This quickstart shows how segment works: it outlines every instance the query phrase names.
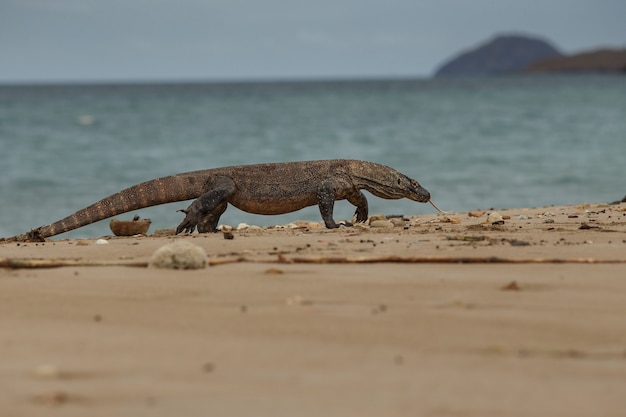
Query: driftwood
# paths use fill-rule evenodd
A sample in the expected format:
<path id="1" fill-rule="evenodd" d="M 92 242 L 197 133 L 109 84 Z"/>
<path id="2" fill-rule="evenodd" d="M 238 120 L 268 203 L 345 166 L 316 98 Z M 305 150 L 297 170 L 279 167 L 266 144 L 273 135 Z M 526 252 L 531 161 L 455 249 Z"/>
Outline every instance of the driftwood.
<path id="1" fill-rule="evenodd" d="M 208 261 L 209 266 L 215 266 L 233 263 L 247 262 L 253 263 L 314 264 L 357 264 L 380 263 L 399 263 L 416 264 L 420 263 L 441 264 L 617 264 L 626 263 L 626 259 L 569 258 L 523 258 L 479 257 L 434 257 L 390 256 L 368 256 L 364 257 L 340 256 L 323 256 L 289 257 L 280 254 L 277 258 L 258 259 L 241 257 L 213 258 Z M 0 258 L 0 268 L 21 269 L 29 269 L 67 267 L 104 267 L 108 266 L 147 267 L 148 261 L 95 261 L 76 259 L 46 259 Z"/>
<path id="2" fill-rule="evenodd" d="M 283 256 L 279 256 L 278 262 L 283 263 L 312 263 L 321 264 L 330 263 L 334 264 L 343 263 L 347 264 L 368 263 L 435 263 L 458 264 L 484 264 L 488 263 L 497 264 L 555 264 L 559 263 L 592 264 L 626 263 L 626 259 L 607 259 L 585 258 L 524 258 L 518 259 L 512 258 L 490 257 L 423 257 L 401 256 L 388 255 L 388 256 L 350 257 L 296 257 L 288 258 Z"/>
<path id="3" fill-rule="evenodd" d="M 0 258 L 0 268 L 23 269 L 53 268 L 62 267 L 104 266 L 118 266 L 141 267 L 147 267 L 148 262 L 144 261 L 93 261 L 77 259 L 65 259 L 61 258 L 55 259 L 39 259 L 17 258 Z"/>

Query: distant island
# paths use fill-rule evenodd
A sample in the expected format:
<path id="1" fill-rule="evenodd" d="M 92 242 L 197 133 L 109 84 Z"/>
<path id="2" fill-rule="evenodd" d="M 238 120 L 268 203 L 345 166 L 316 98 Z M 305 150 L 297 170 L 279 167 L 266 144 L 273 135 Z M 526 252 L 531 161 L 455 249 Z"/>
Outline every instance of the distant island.
<path id="1" fill-rule="evenodd" d="M 550 43 L 542 39 L 518 35 L 501 35 L 473 49 L 459 54 L 450 59 L 436 70 L 435 77 L 478 76 L 505 75 L 519 73 L 556 72 L 597 72 L 626 73 L 626 50 L 609 50 L 605 49 L 570 55 L 565 55 Z"/>

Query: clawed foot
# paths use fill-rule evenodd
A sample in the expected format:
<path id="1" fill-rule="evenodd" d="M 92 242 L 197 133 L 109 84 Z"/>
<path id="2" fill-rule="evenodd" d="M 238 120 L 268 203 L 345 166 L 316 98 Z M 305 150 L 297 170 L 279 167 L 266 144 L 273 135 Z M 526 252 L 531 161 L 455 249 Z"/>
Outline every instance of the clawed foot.
<path id="1" fill-rule="evenodd" d="M 339 223 L 335 223 L 333 220 L 332 223 L 330 222 L 325 223 L 327 229 L 334 229 L 342 227 L 352 227 L 353 225 L 354 224 L 348 221 L 340 221 Z"/>
<path id="2" fill-rule="evenodd" d="M 184 219 L 178 226 L 175 233 L 179 234 L 183 232 L 188 233 L 193 233 L 199 221 L 199 217 L 197 211 L 192 209 L 192 205 L 187 209 L 177 210 L 186 214 Z"/>
<path id="3" fill-rule="evenodd" d="M 176 234 L 183 233 L 192 233 L 197 227 L 198 233 L 205 233 L 218 231 L 216 228 L 219 217 L 217 217 L 212 214 L 204 214 L 192 203 L 187 209 L 181 210 L 177 210 L 186 214 L 184 219 L 176 229 Z"/>

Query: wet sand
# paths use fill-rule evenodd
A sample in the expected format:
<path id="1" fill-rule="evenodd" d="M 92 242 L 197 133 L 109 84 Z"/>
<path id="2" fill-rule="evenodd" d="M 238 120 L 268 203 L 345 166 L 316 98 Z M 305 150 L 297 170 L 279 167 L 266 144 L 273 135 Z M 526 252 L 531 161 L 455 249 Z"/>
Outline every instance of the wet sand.
<path id="1" fill-rule="evenodd" d="M 484 213 L 415 216 L 393 228 L 352 227 L 333 230 L 311 227 L 234 231 L 232 241 L 218 234 L 184 236 L 109 238 L 107 244 L 95 244 L 95 240 L 53 240 L 43 244 L 0 242 L 0 260 L 74 261 L 74 265 L 54 268 L 0 268 L 0 407 L 2 415 L 137 416 L 147 415 L 224 416 L 418 416 L 623 416 L 626 405 L 626 203 L 500 210 L 504 224 L 496 224 Z M 173 240 L 187 240 L 205 249 L 212 266 L 192 271 L 131 267 L 124 264 L 147 262 L 156 249 Z"/>

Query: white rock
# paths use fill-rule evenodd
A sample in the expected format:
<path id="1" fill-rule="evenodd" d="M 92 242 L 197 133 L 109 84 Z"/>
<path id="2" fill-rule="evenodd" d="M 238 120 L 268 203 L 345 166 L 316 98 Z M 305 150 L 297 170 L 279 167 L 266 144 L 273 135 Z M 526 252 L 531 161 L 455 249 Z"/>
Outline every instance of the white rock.
<path id="1" fill-rule="evenodd" d="M 187 241 L 180 240 L 163 246 L 155 251 L 149 262 L 149 267 L 153 268 L 172 269 L 201 269 L 206 267 L 207 263 L 207 258 L 204 249 Z"/>
<path id="2" fill-rule="evenodd" d="M 99 239 L 95 241 L 95 244 L 98 245 L 104 245 L 109 244 L 109 241 L 105 239 Z"/>
<path id="3" fill-rule="evenodd" d="M 251 227 L 248 224 L 244 223 L 239 223 L 236 228 L 236 230 L 245 230 Z"/>

